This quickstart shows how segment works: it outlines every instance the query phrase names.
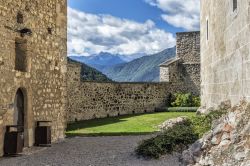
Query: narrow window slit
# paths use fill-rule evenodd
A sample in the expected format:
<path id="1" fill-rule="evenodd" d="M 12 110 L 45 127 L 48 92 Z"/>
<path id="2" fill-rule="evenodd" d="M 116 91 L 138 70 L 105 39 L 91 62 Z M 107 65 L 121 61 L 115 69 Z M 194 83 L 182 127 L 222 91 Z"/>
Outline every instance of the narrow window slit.
<path id="1" fill-rule="evenodd" d="M 239 0 L 233 0 L 233 12 L 235 12 L 236 11 L 238 6 L 238 2 L 237 1 Z"/>
<path id="2" fill-rule="evenodd" d="M 15 70 L 25 72 L 27 71 L 27 41 L 22 39 L 16 39 L 15 42 Z"/>
<path id="3" fill-rule="evenodd" d="M 18 12 L 17 15 L 17 23 L 21 24 L 25 23 L 24 22 L 23 14 L 20 12 Z"/>

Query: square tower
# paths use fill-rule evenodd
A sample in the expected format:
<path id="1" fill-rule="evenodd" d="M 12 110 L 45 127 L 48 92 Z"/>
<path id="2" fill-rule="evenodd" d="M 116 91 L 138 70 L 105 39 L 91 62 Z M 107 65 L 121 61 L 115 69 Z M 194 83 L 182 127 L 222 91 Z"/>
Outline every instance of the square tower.
<path id="1" fill-rule="evenodd" d="M 250 60 L 249 62 L 250 56 L 250 5 L 249 0 L 228 0 L 224 1 L 212 0 L 201 0 L 201 68 L 202 82 L 201 86 L 202 96 L 202 105 L 207 108 L 216 107 L 222 102 L 230 100 L 233 105 L 238 103 L 242 99 L 244 98 L 250 102 Z"/>
<path id="2" fill-rule="evenodd" d="M 6 126 L 11 125 L 19 125 L 23 126 L 24 134 L 24 146 L 27 147 L 34 145 L 34 130 L 36 121 L 52 121 L 52 141 L 56 141 L 61 138 L 64 138 L 65 120 L 66 73 L 67 41 L 67 4 L 66 0 L 20 0 L 10 1 L 0 0 L 0 81 L 0 155 L 3 155 L 4 137 Z"/>

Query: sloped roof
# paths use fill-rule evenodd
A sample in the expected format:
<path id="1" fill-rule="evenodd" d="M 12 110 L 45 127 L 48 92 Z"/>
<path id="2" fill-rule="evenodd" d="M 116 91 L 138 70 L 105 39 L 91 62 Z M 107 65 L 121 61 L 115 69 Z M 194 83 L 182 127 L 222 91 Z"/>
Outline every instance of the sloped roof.
<path id="1" fill-rule="evenodd" d="M 175 57 L 173 58 L 172 58 L 159 65 L 161 67 L 167 67 L 174 63 L 179 61 L 181 59 L 176 57 Z"/>

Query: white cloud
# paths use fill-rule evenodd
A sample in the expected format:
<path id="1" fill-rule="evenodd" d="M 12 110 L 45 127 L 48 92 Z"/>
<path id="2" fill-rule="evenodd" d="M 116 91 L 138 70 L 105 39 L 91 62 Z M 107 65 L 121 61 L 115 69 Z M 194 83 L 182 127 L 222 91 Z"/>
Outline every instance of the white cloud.
<path id="1" fill-rule="evenodd" d="M 134 21 L 119 18 L 108 15 L 98 15 L 86 13 L 70 8 L 68 8 L 68 47 L 69 55 L 83 55 L 88 56 L 92 54 L 96 54 L 102 52 L 108 52 L 114 54 L 122 54 L 127 55 L 139 53 L 145 53 L 150 54 L 155 53 L 167 48 L 173 47 L 175 44 L 175 39 L 173 34 L 164 31 L 156 27 L 153 21 L 149 20 L 143 23 L 139 23 Z"/>
<path id="2" fill-rule="evenodd" d="M 163 20 L 176 27 L 183 28 L 190 31 L 191 30 L 198 30 L 200 25 L 200 0 L 144 0 L 148 3 L 153 6 L 155 6 L 159 8 L 166 13 L 161 15 L 161 16 Z"/>

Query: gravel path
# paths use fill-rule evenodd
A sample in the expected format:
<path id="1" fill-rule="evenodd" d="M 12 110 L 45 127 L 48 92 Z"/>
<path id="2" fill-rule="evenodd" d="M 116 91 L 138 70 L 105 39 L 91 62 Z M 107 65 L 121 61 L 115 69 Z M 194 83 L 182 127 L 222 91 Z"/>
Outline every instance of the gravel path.
<path id="1" fill-rule="evenodd" d="M 134 149 L 139 141 L 149 136 L 121 136 L 119 137 L 79 137 L 71 138 L 67 139 L 61 143 L 55 144 L 50 148 L 33 148 L 29 154 L 22 155 L 21 157 L 9 158 L 4 158 L 0 159 L 0 166 L 178 166 L 178 158 L 171 156 L 166 156 L 158 160 L 146 160 L 137 158 L 134 153 Z"/>

